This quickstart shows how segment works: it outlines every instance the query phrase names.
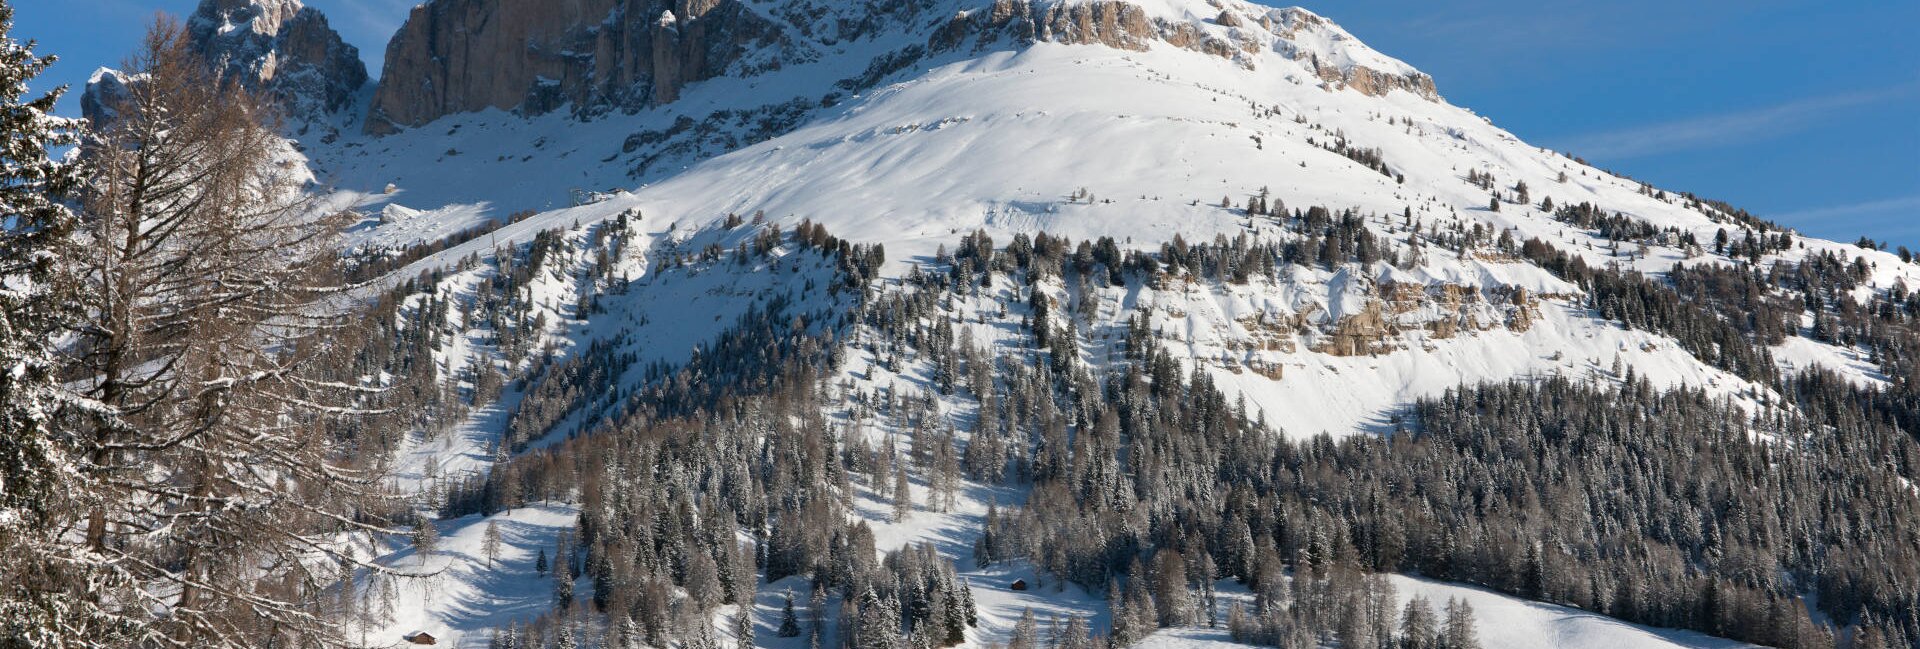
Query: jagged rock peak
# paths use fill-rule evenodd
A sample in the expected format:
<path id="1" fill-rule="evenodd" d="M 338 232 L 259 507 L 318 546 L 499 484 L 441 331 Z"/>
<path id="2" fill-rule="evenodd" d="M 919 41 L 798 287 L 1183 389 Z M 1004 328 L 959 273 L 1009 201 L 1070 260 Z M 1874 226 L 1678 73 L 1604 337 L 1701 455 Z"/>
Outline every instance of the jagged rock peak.
<path id="1" fill-rule="evenodd" d="M 190 38 L 205 58 L 259 89 L 272 93 L 295 119 L 341 110 L 351 103 L 355 94 L 369 79 L 357 48 L 343 41 L 321 12 L 304 6 L 299 0 L 203 0 L 187 23 Z"/>
<path id="2" fill-rule="evenodd" d="M 203 0 L 186 22 L 187 38 L 195 50 L 224 74 L 272 96 L 292 123 L 307 123 L 348 107 L 369 78 L 357 48 L 344 42 L 318 10 L 304 7 L 299 0 Z M 114 116 L 110 106 L 114 99 L 127 95 L 129 85 L 140 81 L 120 71 L 103 68 L 95 72 L 80 100 L 83 115 L 97 125 L 107 124 Z"/>
<path id="3" fill-rule="evenodd" d="M 113 122 L 117 116 L 115 108 L 127 100 L 131 92 L 130 86 L 138 81 L 126 73 L 114 69 L 102 67 L 96 70 L 91 76 L 80 99 L 80 105 L 82 116 L 97 127 Z"/>

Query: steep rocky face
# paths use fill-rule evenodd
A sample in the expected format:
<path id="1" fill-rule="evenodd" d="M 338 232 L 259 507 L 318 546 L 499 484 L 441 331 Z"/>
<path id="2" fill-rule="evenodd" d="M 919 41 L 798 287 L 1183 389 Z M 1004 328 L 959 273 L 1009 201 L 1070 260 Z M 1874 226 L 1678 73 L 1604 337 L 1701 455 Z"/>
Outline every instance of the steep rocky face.
<path id="1" fill-rule="evenodd" d="M 276 97 L 294 118 L 303 118 L 341 110 L 351 103 L 354 95 L 369 79 L 357 49 L 341 40 L 321 12 L 303 6 L 299 0 L 203 0 L 187 24 L 193 43 L 208 60 Z"/>
<path id="2" fill-rule="evenodd" d="M 683 85 L 725 74 L 750 74 L 777 67 L 792 57 L 804 56 L 776 24 L 736 0 L 439 0 L 418 6 L 389 45 L 382 80 L 370 110 L 366 129 L 377 134 L 408 126 L 416 126 L 448 114 L 494 108 L 539 114 L 569 103 L 584 110 L 613 107 L 630 108 L 674 101 Z"/>
<path id="3" fill-rule="evenodd" d="M 1409 69 L 1393 70 L 1357 62 L 1345 62 L 1323 59 L 1319 53 L 1297 46 L 1304 31 L 1323 38 L 1330 36 L 1334 41 L 1352 41 L 1351 37 L 1322 17 L 1297 8 L 1282 10 L 1283 19 L 1276 21 L 1263 19 L 1262 26 L 1282 37 L 1284 41 L 1281 51 L 1297 61 L 1303 59 L 1323 81 L 1355 90 L 1370 96 L 1382 96 L 1395 89 L 1404 90 L 1432 100 L 1439 97 L 1432 78 L 1428 75 Z"/>

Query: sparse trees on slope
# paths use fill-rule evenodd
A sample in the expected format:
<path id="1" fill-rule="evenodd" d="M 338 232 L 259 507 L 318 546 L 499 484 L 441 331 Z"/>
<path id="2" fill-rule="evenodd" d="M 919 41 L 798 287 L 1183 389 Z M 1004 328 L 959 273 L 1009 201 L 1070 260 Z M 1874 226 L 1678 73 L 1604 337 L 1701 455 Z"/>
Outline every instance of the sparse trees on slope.
<path id="1" fill-rule="evenodd" d="M 487 562 L 488 568 L 491 569 L 494 563 L 498 560 L 502 547 L 502 538 L 496 521 L 489 521 L 483 533 L 482 544 L 482 553 Z"/>
<path id="2" fill-rule="evenodd" d="M 1453 599 L 1447 604 L 1445 624 L 1442 634 L 1444 649 L 1479 649 L 1477 626 L 1473 610 L 1470 604 L 1463 599 Z"/>
<path id="3" fill-rule="evenodd" d="M 1401 619 L 1399 645 L 1403 649 L 1435 649 L 1439 643 L 1438 638 L 1439 627 L 1438 620 L 1430 603 L 1424 596 L 1416 595 L 1407 604 Z"/>

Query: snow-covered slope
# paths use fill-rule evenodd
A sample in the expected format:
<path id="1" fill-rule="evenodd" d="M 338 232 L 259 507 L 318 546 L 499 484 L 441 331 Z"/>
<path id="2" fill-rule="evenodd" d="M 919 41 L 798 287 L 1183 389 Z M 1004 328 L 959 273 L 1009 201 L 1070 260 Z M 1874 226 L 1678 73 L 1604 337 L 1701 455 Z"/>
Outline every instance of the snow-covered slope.
<path id="1" fill-rule="evenodd" d="M 539 563 L 544 552 L 549 562 L 558 537 L 572 529 L 578 508 L 556 503 L 542 503 L 485 517 L 473 516 L 435 523 L 440 537 L 438 547 L 425 554 L 406 544 L 388 548 L 380 563 L 398 576 L 372 577 L 362 587 L 362 600 L 347 621 L 347 636 L 368 646 L 385 646 L 398 638 L 425 631 L 452 647 L 484 647 L 491 630 L 535 617 L 552 607 L 552 579 Z M 490 524 L 500 537 L 497 553 L 489 558 L 486 540 Z"/>
<path id="2" fill-rule="evenodd" d="M 1391 578 L 1402 606 L 1416 595 L 1441 605 L 1456 597 L 1469 603 L 1477 615 L 1481 646 L 1485 649 L 1732 649 L 1756 646 L 1691 632 L 1634 625 L 1584 611 L 1519 599 L 1469 586 L 1398 576 Z M 1223 649 L 1246 646 L 1233 642 L 1224 629 L 1168 629 L 1154 634 L 1134 646 L 1144 649 Z"/>
<path id="3" fill-rule="evenodd" d="M 1591 262 L 1661 272 L 1677 263 L 1713 263 L 1717 257 L 1677 245 L 1612 251 L 1606 238 L 1556 221 L 1536 203 L 1588 203 L 1705 241 L 1732 225 L 1725 216 L 1522 142 L 1470 112 L 1402 89 L 1379 96 L 1331 86 L 1277 38 L 1270 49 L 1224 57 L 1155 42 L 1142 51 L 1046 42 L 962 56 L 845 99 L 786 134 L 675 171 L 656 169 L 628 182 L 625 161 L 649 154 L 617 137 L 749 96 L 780 95 L 778 80 L 800 83 L 821 70 L 794 69 L 787 78 L 721 79 L 693 86 L 681 101 L 658 112 L 586 121 L 554 115 L 528 120 L 499 112 L 457 117 L 397 135 L 315 149 L 316 163 L 342 186 L 390 203 L 354 235 L 364 245 L 402 245 L 449 234 L 507 210 L 565 207 L 584 189 L 630 188 L 601 204 L 540 214 L 486 239 L 489 247 L 546 229 L 641 211 L 652 222 L 690 228 L 734 214 L 760 214 L 787 227 L 808 219 L 852 240 L 886 245 L 889 275 L 898 277 L 976 229 L 1004 242 L 1014 234 L 1045 232 L 1075 240 L 1111 236 L 1124 248 L 1153 249 L 1177 236 L 1199 243 L 1244 233 L 1276 240 L 1286 236 L 1240 208 L 1263 192 L 1294 210 L 1316 205 L 1368 215 L 1370 228 L 1404 247 L 1418 224 L 1542 239 Z M 1517 259 L 1483 259 L 1429 247 L 1417 269 L 1355 269 L 1371 286 L 1468 287 L 1484 295 L 1521 288 L 1544 303 L 1542 326 L 1521 333 L 1502 328 L 1446 340 L 1407 336 L 1381 357 L 1336 358 L 1306 350 L 1245 354 L 1246 318 L 1314 317 L 1328 331 L 1359 309 L 1340 309 L 1342 299 L 1373 300 L 1363 289 L 1337 299 L 1332 277 L 1301 269 L 1290 286 L 1213 296 L 1127 295 L 1127 307 L 1159 306 L 1160 325 L 1183 331 L 1192 361 L 1212 364 L 1285 430 L 1303 434 L 1376 429 L 1390 408 L 1463 382 L 1555 373 L 1584 374 L 1622 359 L 1661 385 L 1709 385 L 1731 395 L 1757 390 L 1647 333 L 1624 332 L 1587 315 L 1572 287 Z M 1920 271 L 1887 255 L 1802 239 L 1807 250 L 1840 249 L 1877 260 L 1875 283 L 1887 287 L 1900 273 L 1920 283 Z M 1503 195 L 1525 182 L 1532 201 L 1489 210 L 1489 191 L 1469 181 L 1469 173 L 1494 175 Z M 1380 151 L 1390 176 L 1326 148 L 1340 144 Z M 1351 58 L 1371 52 L 1339 31 L 1314 30 Z M 1287 367 L 1285 379 L 1237 372 L 1243 365 Z M 478 241 L 439 258 L 454 259 L 482 246 Z M 1149 10 L 1168 15 L 1182 3 L 1158 3 Z M 399 192 L 378 193 L 390 181 Z"/>
<path id="4" fill-rule="evenodd" d="M 1120 31 L 1062 32 L 1105 22 L 1047 18 L 1117 4 L 1078 0 L 1023 4 L 933 2 L 901 27 L 813 48 L 810 57 L 750 75 L 724 76 L 686 85 L 675 102 L 633 112 L 517 114 L 498 110 L 457 114 L 381 137 L 347 134 L 326 142 L 301 141 L 318 174 L 370 215 L 350 234 L 358 252 L 429 243 L 517 212 L 515 223 L 397 270 L 396 281 L 531 241 L 547 230 L 577 244 L 529 294 L 552 324 L 543 334 L 561 359 L 601 342 L 649 363 L 679 364 L 752 305 L 781 299 L 826 322 L 838 305 L 818 288 L 831 274 L 818 260 L 783 249 L 758 262 L 662 263 L 744 245 L 753 230 L 722 227 L 728 217 L 761 218 L 786 229 L 810 221 L 849 241 L 885 246 L 884 287 L 894 287 L 977 230 L 1000 242 L 1044 232 L 1076 241 L 1111 236 L 1122 250 L 1155 251 L 1172 240 L 1285 242 L 1302 236 L 1247 208 L 1250 200 L 1351 212 L 1393 249 L 1422 251 L 1418 262 L 1296 266 L 1244 283 L 1073 285 L 1054 279 L 1034 288 L 1087 314 L 1082 361 L 1100 368 L 1133 317 L 1141 315 L 1183 365 L 1202 368 L 1285 435 L 1389 432 L 1407 403 L 1461 384 L 1558 374 L 1612 382 L 1625 367 L 1660 386 L 1696 385 L 1757 408 L 1771 390 L 1700 361 L 1671 338 L 1598 318 L 1577 287 L 1491 243 L 1539 239 L 1598 266 L 1662 273 L 1678 265 L 1736 263 L 1696 244 L 1744 227 L 1723 211 L 1524 143 L 1471 111 L 1445 103 L 1414 68 L 1374 51 L 1318 15 L 1230 1 L 1143 0 L 1114 11 Z M 1655 630 L 1458 586 L 1399 579 L 1401 593 L 1469 597 L 1482 612 L 1487 647 L 1734 646 L 1702 636 Z M 481 597 L 495 578 L 453 550 L 446 597 L 409 609 L 380 633 L 421 625 L 472 638 L 532 597 L 524 583 Z M 428 473 L 485 472 L 518 395 L 510 389 L 494 408 L 478 410 L 446 436 L 410 445 L 399 464 L 404 486 L 421 488 Z M 963 549 L 988 501 L 1020 498 L 980 486 L 951 512 L 889 525 L 879 498 L 861 500 L 885 549 L 932 539 Z M 1012 345 L 1028 312 L 1023 288 L 1003 279 L 969 296 L 944 302 L 940 313 L 983 344 Z M 573 310 L 598 229 L 626 216 L 641 224 L 616 263 L 624 289 L 591 314 Z M 1872 265 L 1865 291 L 1920 284 L 1920 269 L 1883 252 L 1799 237 L 1795 247 L 1767 254 L 1768 261 L 1831 251 Z M 926 390 L 932 372 L 922 361 L 882 370 L 871 352 L 854 351 L 836 381 L 851 391 Z M 1555 219 L 1541 202 L 1587 204 L 1665 232 L 1647 245 L 1622 244 Z M 1099 616 L 1105 605 L 1088 595 L 981 594 L 984 642 L 1030 605 Z M 1884 380 L 1857 351 L 1795 338 L 1773 351 L 1782 365 L 1831 367 L 1864 384 Z M 488 332 L 449 320 L 459 336 L 442 351 L 443 372 L 500 362 Z M 441 278 L 435 290 L 459 298 L 497 269 L 467 264 Z M 1218 640 L 1207 631 L 1156 635 L 1150 646 L 1198 646 Z M 449 523 L 450 548 L 470 547 L 478 520 Z M 1439 232 L 1473 233 L 1482 243 L 1455 251 L 1434 244 Z M 985 584 L 1033 574 L 998 568 L 968 573 Z M 584 411 L 562 422 L 554 435 L 575 431 Z M 636 370 L 614 382 L 625 390 L 644 380 Z M 773 2 L 750 2 L 754 10 L 779 16 Z M 1009 18 L 1022 5 L 1031 34 Z M 762 590 L 762 625 L 776 613 Z"/>

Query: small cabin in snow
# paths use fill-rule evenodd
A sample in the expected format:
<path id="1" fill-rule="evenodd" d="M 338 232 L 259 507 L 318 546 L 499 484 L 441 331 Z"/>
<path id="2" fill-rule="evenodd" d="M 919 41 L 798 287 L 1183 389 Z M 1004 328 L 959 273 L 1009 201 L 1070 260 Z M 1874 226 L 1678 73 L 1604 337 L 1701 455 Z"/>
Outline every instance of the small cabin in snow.
<path id="1" fill-rule="evenodd" d="M 403 639 L 410 643 L 417 645 L 437 645 L 437 639 L 432 635 L 424 631 L 419 631 L 402 637 Z"/>
<path id="2" fill-rule="evenodd" d="M 1017 591 L 1024 591 L 1028 590 L 1028 583 L 1023 579 L 1017 579 L 1009 585 L 1010 590 Z"/>

